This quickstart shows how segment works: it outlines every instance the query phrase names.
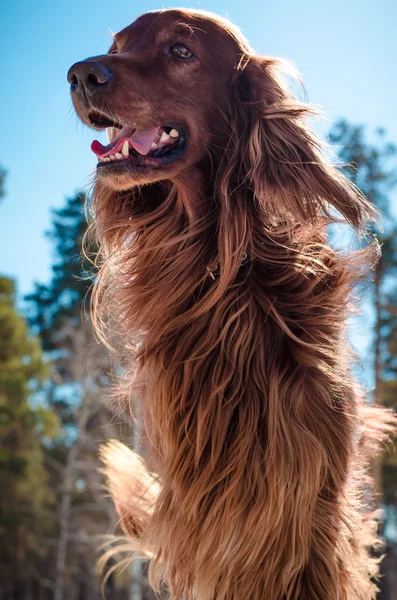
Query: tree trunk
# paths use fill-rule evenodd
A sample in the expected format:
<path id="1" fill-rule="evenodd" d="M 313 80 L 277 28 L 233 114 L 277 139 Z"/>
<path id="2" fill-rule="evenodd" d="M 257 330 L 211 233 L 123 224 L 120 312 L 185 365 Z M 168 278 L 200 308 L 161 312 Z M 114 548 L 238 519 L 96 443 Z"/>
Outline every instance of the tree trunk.
<path id="1" fill-rule="evenodd" d="M 374 377 L 375 375 L 374 398 L 376 403 L 380 403 L 381 365 L 381 293 L 382 271 L 382 257 L 375 268 L 374 283 L 374 297 L 375 319 L 374 359 Z M 381 459 L 378 455 L 372 458 L 371 470 L 374 483 L 374 489 L 375 493 L 374 500 L 374 508 L 377 508 L 382 497 L 382 474 Z"/>
<path id="2" fill-rule="evenodd" d="M 374 353 L 374 366 L 375 384 L 374 393 L 375 401 L 379 403 L 380 395 L 381 369 L 381 331 L 380 333 L 381 325 L 381 288 L 382 272 L 381 258 L 379 264 L 375 267 L 374 286 L 374 297 L 375 319 L 375 330 Z"/>
<path id="3" fill-rule="evenodd" d="M 57 551 L 56 568 L 56 575 L 54 596 L 54 600 L 63 600 L 64 594 L 64 581 L 66 558 L 69 530 L 69 524 L 71 500 L 71 495 L 73 479 L 73 473 L 77 455 L 77 441 L 69 453 L 65 470 L 65 474 L 61 500 L 60 517 L 60 531 Z"/>

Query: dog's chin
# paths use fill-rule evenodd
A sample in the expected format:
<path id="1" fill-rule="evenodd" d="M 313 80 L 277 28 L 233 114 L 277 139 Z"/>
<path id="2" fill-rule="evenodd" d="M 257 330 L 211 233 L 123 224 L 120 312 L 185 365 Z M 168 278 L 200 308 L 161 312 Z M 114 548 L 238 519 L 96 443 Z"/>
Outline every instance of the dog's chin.
<path id="1" fill-rule="evenodd" d="M 187 167 L 186 155 L 167 164 L 157 164 L 137 165 L 128 160 L 111 163 L 102 164 L 98 163 L 96 173 L 96 178 L 109 188 L 119 191 L 123 191 L 131 189 L 136 186 L 148 184 L 166 180 L 175 181 L 180 177 Z"/>

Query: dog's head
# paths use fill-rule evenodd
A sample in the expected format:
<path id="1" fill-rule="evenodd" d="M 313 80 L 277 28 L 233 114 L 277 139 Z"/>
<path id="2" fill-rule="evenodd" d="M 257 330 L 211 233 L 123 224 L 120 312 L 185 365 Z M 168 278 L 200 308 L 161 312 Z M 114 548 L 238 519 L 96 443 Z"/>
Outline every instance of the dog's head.
<path id="1" fill-rule="evenodd" d="M 87 59 L 72 66 L 68 74 L 74 104 L 79 115 L 86 124 L 96 129 L 107 129 L 110 142 L 106 147 L 96 141 L 91 146 L 98 159 L 97 176 L 104 179 L 115 189 L 127 189 L 137 184 L 176 178 L 190 167 L 208 159 L 211 145 L 226 143 L 230 116 L 228 105 L 231 82 L 241 56 L 247 54 L 249 49 L 240 38 L 238 30 L 214 15 L 184 10 L 163 10 L 143 15 L 115 36 L 107 55 Z"/>
<path id="2" fill-rule="evenodd" d="M 129 190 L 139 185 L 162 181 L 178 182 L 195 180 L 197 172 L 212 196 L 224 204 L 243 189 L 245 200 L 250 197 L 262 207 L 270 223 L 315 220 L 334 206 L 353 226 L 358 226 L 372 213 L 367 203 L 329 163 L 322 152 L 321 143 L 308 129 L 306 121 L 312 110 L 308 105 L 297 101 L 290 92 L 281 74 L 286 65 L 277 59 L 256 55 L 238 29 L 226 20 L 210 13 L 190 10 L 172 9 L 146 13 L 116 35 L 108 53 L 73 64 L 68 73 L 73 101 L 78 115 L 90 128 L 107 130 L 110 143 L 105 146 L 95 140 L 91 146 L 98 159 L 96 176 L 102 190 Z"/>

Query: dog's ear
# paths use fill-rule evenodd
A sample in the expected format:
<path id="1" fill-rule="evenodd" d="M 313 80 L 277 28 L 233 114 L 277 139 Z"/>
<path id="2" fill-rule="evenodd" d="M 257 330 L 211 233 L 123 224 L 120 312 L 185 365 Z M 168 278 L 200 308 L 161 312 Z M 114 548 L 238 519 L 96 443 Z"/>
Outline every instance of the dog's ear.
<path id="1" fill-rule="evenodd" d="M 244 147 L 239 148 L 241 169 L 246 181 L 253 190 L 255 197 L 268 213 L 270 219 L 295 220 L 299 222 L 317 221 L 323 214 L 330 218 L 333 206 L 353 227 L 360 228 L 367 220 L 376 219 L 376 212 L 363 196 L 329 160 L 323 142 L 308 128 L 307 119 L 317 114 L 309 104 L 298 101 L 289 90 L 284 74 L 294 76 L 292 65 L 278 59 L 253 55 L 239 65 L 235 82 L 235 100 L 240 106 L 236 117 L 240 119 L 238 140 Z"/>

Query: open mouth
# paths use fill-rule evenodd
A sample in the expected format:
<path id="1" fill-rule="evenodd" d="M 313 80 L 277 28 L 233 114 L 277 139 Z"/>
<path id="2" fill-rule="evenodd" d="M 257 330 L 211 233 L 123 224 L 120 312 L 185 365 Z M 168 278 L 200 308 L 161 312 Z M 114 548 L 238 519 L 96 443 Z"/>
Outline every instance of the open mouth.
<path id="1" fill-rule="evenodd" d="M 89 115 L 89 119 L 98 128 L 106 128 L 110 143 L 105 146 L 96 140 L 92 142 L 91 148 L 98 160 L 97 168 L 114 166 L 135 167 L 158 167 L 172 162 L 184 154 L 186 147 L 186 132 L 180 125 L 154 126 L 142 129 L 121 125 L 102 115 L 100 121 L 96 115 Z"/>

